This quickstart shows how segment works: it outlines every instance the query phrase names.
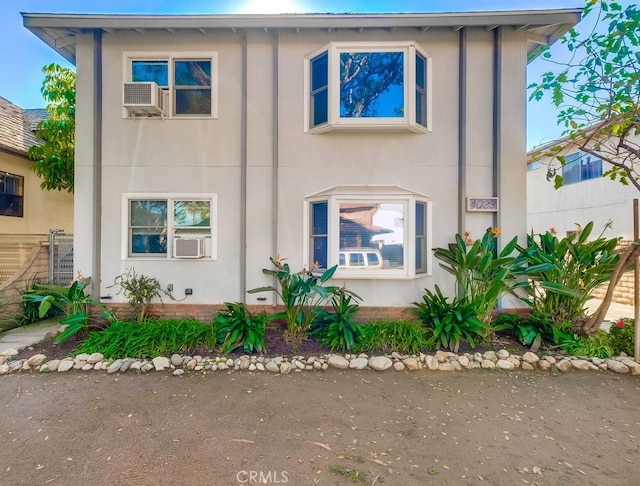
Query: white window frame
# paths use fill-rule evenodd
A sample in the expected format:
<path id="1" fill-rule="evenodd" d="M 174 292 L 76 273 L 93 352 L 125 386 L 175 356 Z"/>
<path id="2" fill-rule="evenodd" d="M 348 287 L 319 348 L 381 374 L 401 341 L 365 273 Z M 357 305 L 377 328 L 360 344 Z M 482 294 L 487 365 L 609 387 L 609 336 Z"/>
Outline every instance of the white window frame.
<path id="1" fill-rule="evenodd" d="M 175 258 L 173 240 L 177 233 L 174 221 L 174 201 L 210 201 L 210 232 L 205 235 L 201 232 L 190 235 L 187 230 L 179 232 L 180 236 L 186 237 L 193 236 L 206 238 L 211 242 L 206 244 L 206 253 L 204 257 L 196 260 L 217 260 L 218 233 L 217 218 L 217 194 L 213 193 L 122 193 L 122 210 L 121 217 L 122 225 L 121 256 L 122 260 L 174 260 L 187 261 L 191 259 Z M 129 204 L 131 200 L 167 200 L 167 255 L 151 254 L 147 255 L 141 254 L 130 254 L 130 237 Z"/>
<path id="2" fill-rule="evenodd" d="M 339 263 L 340 241 L 340 204 L 346 202 L 370 202 L 378 204 L 391 203 L 403 203 L 404 224 L 403 229 L 404 242 L 403 247 L 403 269 L 369 269 L 365 270 L 337 268 L 334 278 L 351 279 L 392 279 L 419 278 L 432 274 L 432 200 L 427 196 L 395 186 L 379 185 L 363 185 L 361 186 L 339 186 L 305 197 L 303 222 L 304 234 L 303 261 L 311 266 L 311 233 L 312 229 L 311 212 L 313 203 L 326 201 L 328 218 L 327 225 L 328 230 L 327 247 L 327 267 L 330 268 Z M 425 272 L 416 272 L 415 246 L 416 242 L 416 202 L 425 204 L 426 232 L 423 258 L 426 262 Z"/>
<path id="3" fill-rule="evenodd" d="M 418 133 L 432 132 L 431 122 L 432 118 L 432 58 L 415 42 L 411 40 L 406 42 L 333 42 L 305 56 L 304 73 L 304 131 L 308 133 L 320 133 L 337 129 L 384 129 L 388 130 L 399 129 L 408 130 Z M 379 117 L 353 118 L 340 118 L 340 56 L 341 52 L 404 52 L 404 116 L 391 118 Z M 328 122 L 313 127 L 310 120 L 311 108 L 311 60 L 326 52 L 328 53 Z M 416 122 L 416 107 L 415 103 L 416 93 L 416 65 L 415 58 L 418 54 L 425 59 L 425 92 L 426 102 L 425 125 Z"/>
<path id="4" fill-rule="evenodd" d="M 123 84 L 132 82 L 132 62 L 150 60 L 167 61 L 168 65 L 168 87 L 161 87 L 166 94 L 170 108 L 169 112 L 163 115 L 163 119 L 218 119 L 218 113 L 219 87 L 218 64 L 218 53 L 214 51 L 127 51 L 123 53 Z M 175 61 L 190 61 L 193 60 L 211 60 L 211 114 L 200 114 L 196 115 L 180 114 L 175 114 L 175 104 L 174 65 Z M 123 109 L 123 118 L 135 118 L 124 109 Z"/>

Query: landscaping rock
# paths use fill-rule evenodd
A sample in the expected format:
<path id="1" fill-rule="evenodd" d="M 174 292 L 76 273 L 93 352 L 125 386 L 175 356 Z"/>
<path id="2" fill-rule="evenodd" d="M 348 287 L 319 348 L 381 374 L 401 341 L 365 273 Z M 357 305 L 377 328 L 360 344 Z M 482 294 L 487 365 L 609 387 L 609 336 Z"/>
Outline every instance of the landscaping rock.
<path id="1" fill-rule="evenodd" d="M 443 363 L 439 363 L 438 367 L 438 371 L 455 371 L 455 369 L 451 362 L 445 362 Z"/>
<path id="2" fill-rule="evenodd" d="M 27 363 L 32 367 L 39 366 L 45 362 L 47 358 L 44 354 L 37 354 L 27 359 Z"/>
<path id="3" fill-rule="evenodd" d="M 104 357 L 102 353 L 93 353 L 86 359 L 87 363 L 91 364 L 95 364 L 102 361 Z"/>
<path id="4" fill-rule="evenodd" d="M 628 357 L 623 357 L 620 361 L 622 364 L 628 367 L 632 375 L 640 375 L 640 364 L 636 362 L 632 359 Z"/>
<path id="5" fill-rule="evenodd" d="M 112 374 L 118 372 L 123 363 L 123 359 L 117 359 L 107 367 L 107 374 Z"/>
<path id="6" fill-rule="evenodd" d="M 291 363 L 287 362 L 283 362 L 280 367 L 280 374 L 284 375 L 288 375 L 292 371 L 293 367 L 292 367 Z"/>
<path id="7" fill-rule="evenodd" d="M 3 356 L 10 357 L 15 356 L 19 354 L 19 352 L 17 349 L 13 348 L 8 348 L 1 352 L 0 351 L 0 355 Z"/>
<path id="8" fill-rule="evenodd" d="M 3 364 L 1 365 L 0 366 L 0 375 L 6 374 L 9 373 L 9 367 L 7 364 Z"/>
<path id="9" fill-rule="evenodd" d="M 410 357 L 403 360 L 402 363 L 406 366 L 407 370 L 412 371 L 417 370 L 419 366 L 418 361 L 414 358 Z"/>
<path id="10" fill-rule="evenodd" d="M 589 370 L 589 362 L 583 359 L 576 359 L 571 361 L 571 366 L 575 369 L 584 371 Z"/>
<path id="11" fill-rule="evenodd" d="M 459 364 L 464 368 L 468 368 L 470 361 L 470 359 L 466 356 L 460 356 L 458 359 Z"/>
<path id="12" fill-rule="evenodd" d="M 177 367 L 182 366 L 183 360 L 182 356 L 181 356 L 177 354 L 173 354 L 170 359 L 171 363 L 172 364 Z"/>
<path id="13" fill-rule="evenodd" d="M 364 358 L 356 358 L 351 360 L 349 364 L 349 368 L 354 369 L 361 370 L 367 367 L 368 361 L 368 359 Z"/>
<path id="14" fill-rule="evenodd" d="M 156 371 L 162 371 L 170 367 L 170 362 L 168 358 L 160 356 L 161 357 L 157 357 L 153 358 L 152 363 Z"/>
<path id="15" fill-rule="evenodd" d="M 401 361 L 397 361 L 393 363 L 393 366 L 396 371 L 402 371 L 405 369 L 405 365 Z"/>
<path id="16" fill-rule="evenodd" d="M 439 364 L 438 359 L 431 355 L 427 355 L 425 358 L 425 364 L 427 365 L 428 369 L 434 371 L 438 370 L 438 366 Z"/>
<path id="17" fill-rule="evenodd" d="M 329 366 L 339 369 L 348 369 L 350 364 L 348 360 L 341 356 L 337 355 L 334 355 L 329 358 L 328 363 Z"/>
<path id="18" fill-rule="evenodd" d="M 562 359 L 562 360 L 556 363 L 556 368 L 560 371 L 565 372 L 572 368 L 571 361 L 567 359 Z"/>
<path id="19" fill-rule="evenodd" d="M 276 362 L 272 360 L 266 363 L 265 367 L 266 371 L 273 373 L 279 373 L 280 369 Z"/>
<path id="20" fill-rule="evenodd" d="M 60 361 L 57 369 L 58 372 L 65 372 L 73 368 L 74 364 L 75 364 L 73 360 L 69 359 L 62 359 L 64 360 Z"/>
<path id="21" fill-rule="evenodd" d="M 498 359 L 506 360 L 509 356 L 509 352 L 508 351 L 504 349 L 501 349 L 495 353 Z"/>
<path id="22" fill-rule="evenodd" d="M 377 371 L 383 371 L 388 369 L 392 366 L 393 362 L 389 358 L 382 356 L 376 356 L 371 358 L 370 358 L 368 363 L 369 367 Z"/>
<path id="23" fill-rule="evenodd" d="M 629 373 L 630 369 L 626 365 L 619 361 L 612 359 L 610 359 L 606 361 L 606 362 L 608 369 L 613 371 L 617 373 Z"/>
<path id="24" fill-rule="evenodd" d="M 496 367 L 501 369 L 508 370 L 512 370 L 516 368 L 515 364 L 513 362 L 506 359 L 499 359 L 496 363 Z"/>
<path id="25" fill-rule="evenodd" d="M 496 367 L 496 363 L 492 360 L 488 359 L 483 359 L 480 365 L 482 369 L 493 369 Z"/>
<path id="26" fill-rule="evenodd" d="M 540 359 L 535 353 L 528 351 L 530 352 L 525 352 L 522 356 L 522 361 L 523 361 L 530 364 L 534 364 L 540 361 Z"/>

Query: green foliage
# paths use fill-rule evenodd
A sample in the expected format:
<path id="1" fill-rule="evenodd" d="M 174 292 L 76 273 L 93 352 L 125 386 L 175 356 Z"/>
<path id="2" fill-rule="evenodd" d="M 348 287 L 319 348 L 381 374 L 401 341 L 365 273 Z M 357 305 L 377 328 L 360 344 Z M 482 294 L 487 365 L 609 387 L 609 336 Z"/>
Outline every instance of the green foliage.
<path id="1" fill-rule="evenodd" d="M 42 180 L 41 187 L 45 189 L 65 190 L 73 193 L 74 185 L 75 118 L 76 90 L 76 76 L 73 71 L 55 64 L 49 64 L 42 69 L 45 75 L 41 91 L 47 103 L 48 117 L 38 123 L 36 138 L 42 143 L 30 147 L 29 156 L 34 162 L 31 168 Z"/>
<path id="2" fill-rule="evenodd" d="M 91 354 L 97 352 L 101 353 L 107 358 L 150 358 L 169 355 L 176 353 L 185 353 L 194 348 L 201 347 L 214 348 L 217 344 L 215 327 L 193 319 L 151 319 L 141 323 L 116 321 L 102 331 L 90 333 L 87 339 L 74 351 L 78 354 L 83 353 Z"/>
<path id="3" fill-rule="evenodd" d="M 619 238 L 608 239 L 600 238 L 592 241 L 588 240 L 594 224 L 590 222 L 579 232 L 560 239 L 550 232 L 538 235 L 531 234 L 527 235 L 527 248 L 518 247 L 520 257 L 527 266 L 526 273 L 529 279 L 528 285 L 524 287 L 527 293 L 526 301 L 534 310 L 546 315 L 556 322 L 574 321 L 585 314 L 585 307 L 592 291 L 600 285 L 609 281 L 620 257 L 615 251 Z"/>
<path id="4" fill-rule="evenodd" d="M 616 355 L 616 354 L 610 342 L 610 334 L 603 330 L 601 330 L 593 336 L 579 336 L 575 341 L 571 341 L 562 347 L 568 353 L 574 356 L 597 357 L 603 359 L 611 358 Z"/>
<path id="5" fill-rule="evenodd" d="M 385 353 L 395 352 L 416 354 L 420 349 L 429 349 L 429 340 L 432 335 L 432 330 L 424 327 L 420 323 L 410 320 L 386 320 L 384 321 L 377 321 L 368 323 L 362 326 L 360 337 L 354 344 L 353 351 L 358 353 L 363 352 L 377 351 Z"/>
<path id="6" fill-rule="evenodd" d="M 146 276 L 142 274 L 138 275 L 133 267 L 127 270 L 127 272 L 117 276 L 114 280 L 114 284 L 120 287 L 117 293 L 123 293 L 134 310 L 138 322 L 141 322 L 145 319 L 148 307 L 154 297 L 158 297 L 162 303 L 162 294 L 168 295 L 161 287 L 159 282 L 156 278 Z"/>
<path id="7" fill-rule="evenodd" d="M 313 322 L 311 332 L 323 345 L 331 347 L 331 350 L 349 351 L 354 347 L 355 343 L 359 338 L 362 332 L 362 324 L 354 323 L 353 318 L 358 310 L 358 305 L 352 302 L 355 297 L 347 294 L 341 289 L 332 296 L 331 302 L 333 309 L 332 313 L 324 309 L 319 309 Z"/>
<path id="8" fill-rule="evenodd" d="M 625 318 L 612 323 L 609 333 L 609 344 L 613 350 L 614 355 L 619 355 L 624 352 L 628 356 L 634 356 L 634 324 L 633 319 Z"/>
<path id="9" fill-rule="evenodd" d="M 286 320 L 287 330 L 290 338 L 295 339 L 303 338 L 307 336 L 311 325 L 321 304 L 328 301 L 341 287 L 324 285 L 333 275 L 337 269 L 337 265 L 326 270 L 320 275 L 315 274 L 310 270 L 304 269 L 294 274 L 287 263 L 283 263 L 284 260 L 277 257 L 269 257 L 275 269 L 263 269 L 263 273 L 276 277 L 279 286 L 269 286 L 248 290 L 249 294 L 268 291 L 276 292 L 280 298 L 285 308 L 283 312 L 274 315 L 274 319 L 282 319 Z M 344 289 L 341 291 L 356 295 Z"/>
<path id="10" fill-rule="evenodd" d="M 493 330 L 497 332 L 506 331 L 512 332 L 521 343 L 526 346 L 530 346 L 531 351 L 537 352 L 544 340 L 560 347 L 570 347 L 576 342 L 577 337 L 572 331 L 572 323 L 569 321 L 561 321 L 555 320 L 545 312 L 533 311 L 530 315 L 511 314 L 503 313 L 494 321 Z"/>
<path id="11" fill-rule="evenodd" d="M 248 311 L 245 305 L 241 303 L 232 303 L 226 302 L 227 309 L 220 311 L 214 320 L 215 332 L 222 353 L 227 354 L 240 347 L 247 353 L 257 352 L 258 353 L 266 353 L 265 340 L 265 326 L 273 317 L 265 313 L 252 314 Z"/>
<path id="12" fill-rule="evenodd" d="M 423 325 L 433 330 L 433 334 L 429 342 L 437 348 L 443 347 L 447 348 L 454 352 L 458 351 L 460 342 L 463 337 L 467 340 L 471 347 L 475 347 L 475 341 L 485 339 L 487 335 L 488 325 L 476 318 L 477 312 L 474 303 L 461 299 L 454 299 L 450 304 L 436 284 L 434 293 L 426 288 L 422 302 L 414 302 L 410 312 L 416 315 Z"/>
<path id="13" fill-rule="evenodd" d="M 65 313 L 58 308 L 52 305 L 41 318 L 40 316 L 40 302 L 34 295 L 40 295 L 43 297 L 50 294 L 60 294 L 58 299 L 65 299 L 67 291 L 66 287 L 43 285 L 34 280 L 30 285 L 20 292 L 21 296 L 22 312 L 20 320 L 20 325 L 25 325 L 33 323 L 43 319 L 49 319 Z"/>
<path id="14" fill-rule="evenodd" d="M 499 230 L 495 228 L 488 228 L 481 239 L 471 241 L 468 232 L 463 236 L 455 234 L 455 243 L 449 244 L 447 248 L 434 248 L 434 256 L 442 261 L 439 265 L 453 275 L 457 281 L 459 291 L 458 300 L 474 306 L 480 320 L 489 323 L 500 296 L 504 293 L 511 291 L 519 285 L 516 280 L 517 274 L 516 258 L 512 255 L 517 245 L 517 237 L 514 237 L 498 254 L 497 247 L 497 237 Z"/>
<path id="15" fill-rule="evenodd" d="M 55 342 L 60 343 L 66 341 L 76 334 L 89 332 L 91 317 L 89 310 L 92 305 L 101 309 L 100 317 L 110 320 L 113 319 L 104 306 L 85 293 L 85 289 L 90 286 L 91 278 L 84 278 L 80 276 L 68 288 L 52 284 L 36 284 L 22 295 L 27 306 L 37 306 L 40 320 L 46 316 L 53 310 L 66 316 L 60 320 L 61 324 L 67 325 L 66 329 L 58 335 Z"/>
<path id="16" fill-rule="evenodd" d="M 565 162 L 562 155 L 577 145 L 580 149 L 612 164 L 610 169 L 603 175 L 626 185 L 630 183 L 640 190 L 638 167 L 640 152 L 637 142 L 632 141 L 634 134 L 640 126 L 640 9 L 632 2 L 623 7 L 620 2 L 605 0 L 586 0 L 584 23 L 593 20 L 594 29 L 581 35 L 573 29 L 561 40 L 569 54 L 566 61 L 554 59 L 548 52 L 542 57 L 549 59 L 552 67 L 550 71 L 544 73 L 541 80 L 529 86 L 531 100 L 540 100 L 548 96 L 559 110 L 557 118 L 558 124 L 565 127 L 565 134 L 571 142 L 565 147 L 554 147 L 542 155 L 554 157 L 562 167 Z M 556 189 L 564 182 L 552 165 L 548 177 L 555 180 Z"/>

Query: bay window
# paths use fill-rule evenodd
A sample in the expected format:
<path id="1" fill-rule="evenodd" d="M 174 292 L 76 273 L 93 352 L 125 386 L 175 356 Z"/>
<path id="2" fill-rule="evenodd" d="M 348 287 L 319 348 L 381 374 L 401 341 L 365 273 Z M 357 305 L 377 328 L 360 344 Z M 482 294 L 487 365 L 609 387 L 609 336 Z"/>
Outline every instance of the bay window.
<path id="1" fill-rule="evenodd" d="M 411 277 L 430 272 L 431 253 L 430 249 L 431 233 L 430 200 L 426 196 L 395 186 L 338 186 L 307 197 L 305 201 L 305 225 L 309 243 L 305 247 L 307 267 L 323 269 L 338 265 L 337 276 L 341 278 L 394 278 Z"/>
<path id="2" fill-rule="evenodd" d="M 359 128 L 368 127 L 392 129 L 403 128 L 418 132 L 430 131 L 430 59 L 412 42 L 378 43 L 352 43 L 334 42 L 306 58 L 306 115 L 305 128 L 311 133 L 340 128 Z"/>

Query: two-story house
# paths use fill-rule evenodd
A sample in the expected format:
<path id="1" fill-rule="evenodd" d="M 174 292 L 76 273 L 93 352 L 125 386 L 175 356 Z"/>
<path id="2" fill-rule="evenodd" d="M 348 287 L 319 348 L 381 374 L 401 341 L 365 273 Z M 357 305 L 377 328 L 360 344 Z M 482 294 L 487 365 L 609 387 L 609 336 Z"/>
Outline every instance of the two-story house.
<path id="1" fill-rule="evenodd" d="M 337 266 L 344 242 L 367 249 L 394 245 L 391 265 L 338 269 L 334 278 L 363 297 L 362 307 L 391 314 L 420 299 L 424 289 L 438 284 L 453 295 L 455 282 L 432 258 L 432 248 L 447 245 L 459 231 L 481 236 L 488 227 L 498 226 L 507 239 L 526 234 L 526 183 L 525 144 L 526 66 L 543 45 L 552 43 L 580 20 L 581 9 L 555 10 L 424 14 L 146 15 L 23 14 L 25 26 L 77 67 L 77 112 L 75 208 L 75 266 L 86 276 L 93 275 L 99 295 L 115 294 L 109 287 L 128 267 L 159 279 L 164 288 L 169 284 L 191 309 L 235 300 L 254 305 L 274 304 L 274 295 L 247 294 L 247 290 L 272 283 L 260 269 L 270 267 L 269 256 L 286 257 L 293 269 Z M 353 208 L 368 208 L 372 221 L 353 221 Z"/>

